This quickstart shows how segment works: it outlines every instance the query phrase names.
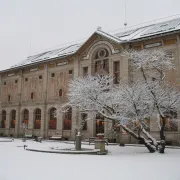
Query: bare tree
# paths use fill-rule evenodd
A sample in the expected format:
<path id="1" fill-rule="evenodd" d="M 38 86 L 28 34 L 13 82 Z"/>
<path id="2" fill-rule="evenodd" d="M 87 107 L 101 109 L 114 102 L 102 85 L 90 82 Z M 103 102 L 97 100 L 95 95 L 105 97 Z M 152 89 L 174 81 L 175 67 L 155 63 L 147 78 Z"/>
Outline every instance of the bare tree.
<path id="1" fill-rule="evenodd" d="M 139 82 L 133 85 L 127 83 L 123 83 L 117 86 L 113 86 L 113 78 L 107 75 L 102 76 L 99 75 L 95 76 L 86 76 L 88 77 L 74 79 L 69 86 L 69 95 L 68 93 L 69 101 L 69 105 L 77 107 L 81 111 L 89 112 L 97 114 L 101 114 L 102 116 L 115 122 L 116 126 L 118 125 L 128 133 L 136 139 L 143 142 L 150 152 L 155 152 L 155 147 L 149 143 L 149 142 L 141 133 L 142 131 L 145 135 L 150 137 L 150 134 L 144 129 L 145 125 L 143 121 L 144 117 L 149 117 L 152 113 L 153 110 L 151 98 L 147 97 L 147 91 L 144 91 L 145 85 Z M 127 126 L 127 124 L 139 121 L 139 130 L 135 131 L 130 127 Z"/>
<path id="2" fill-rule="evenodd" d="M 159 131 L 160 129 L 161 148 L 159 149 L 161 153 L 164 153 L 165 145 L 165 135 L 164 131 L 166 126 L 166 119 L 170 117 L 172 117 L 172 112 L 177 112 L 180 102 L 180 96 L 179 89 L 168 84 L 166 80 L 166 75 L 167 71 L 175 69 L 175 66 L 173 62 L 173 57 L 166 53 L 163 49 L 158 49 L 160 50 L 143 50 L 141 51 L 129 50 L 124 53 L 129 59 L 132 67 L 135 69 L 136 73 L 136 78 L 140 79 L 145 85 L 147 91 L 152 98 L 154 105 L 155 111 L 159 114 L 160 120 L 158 123 Z"/>

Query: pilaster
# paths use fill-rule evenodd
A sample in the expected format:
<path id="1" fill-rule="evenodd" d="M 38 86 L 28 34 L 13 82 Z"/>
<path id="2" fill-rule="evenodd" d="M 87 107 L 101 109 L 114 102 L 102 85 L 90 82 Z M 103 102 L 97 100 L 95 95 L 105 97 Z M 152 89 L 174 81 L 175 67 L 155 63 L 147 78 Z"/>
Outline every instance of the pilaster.
<path id="1" fill-rule="evenodd" d="M 75 129 L 77 128 L 78 118 L 78 113 L 77 108 L 73 107 L 72 108 L 72 120 L 71 133 L 71 137 L 74 138 L 75 136 Z"/>
<path id="2" fill-rule="evenodd" d="M 10 126 L 10 112 L 9 111 L 7 112 L 6 110 L 6 126 L 5 124 L 6 131 L 6 135 L 9 136 Z"/>
<path id="3" fill-rule="evenodd" d="M 88 117 L 89 121 L 88 119 L 88 125 L 87 123 L 88 126 L 90 137 L 92 137 L 96 136 L 96 115 L 93 113 L 88 113 Z"/>

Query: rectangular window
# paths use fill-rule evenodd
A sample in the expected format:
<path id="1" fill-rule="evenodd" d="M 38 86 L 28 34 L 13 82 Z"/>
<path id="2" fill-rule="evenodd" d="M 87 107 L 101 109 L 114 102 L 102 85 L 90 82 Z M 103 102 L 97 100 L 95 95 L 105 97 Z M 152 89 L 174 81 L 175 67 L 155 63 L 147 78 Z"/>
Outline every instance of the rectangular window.
<path id="1" fill-rule="evenodd" d="M 120 63 L 121 62 L 117 61 L 113 63 L 114 79 L 114 84 L 119 84 L 120 78 Z"/>
<path id="2" fill-rule="evenodd" d="M 71 74 L 73 74 L 73 70 L 69 70 L 69 74 L 73 75 Z"/>
<path id="3" fill-rule="evenodd" d="M 88 67 L 83 67 L 83 76 L 87 76 L 88 74 Z"/>
<path id="4" fill-rule="evenodd" d="M 40 74 L 39 79 L 42 79 L 42 76 Z"/>
<path id="5" fill-rule="evenodd" d="M 28 80 L 28 78 L 25 78 L 25 82 L 29 81 Z"/>
<path id="6" fill-rule="evenodd" d="M 15 83 L 18 83 L 18 80 L 15 80 Z"/>
<path id="7" fill-rule="evenodd" d="M 55 73 L 53 73 L 52 72 L 51 77 L 55 77 Z"/>

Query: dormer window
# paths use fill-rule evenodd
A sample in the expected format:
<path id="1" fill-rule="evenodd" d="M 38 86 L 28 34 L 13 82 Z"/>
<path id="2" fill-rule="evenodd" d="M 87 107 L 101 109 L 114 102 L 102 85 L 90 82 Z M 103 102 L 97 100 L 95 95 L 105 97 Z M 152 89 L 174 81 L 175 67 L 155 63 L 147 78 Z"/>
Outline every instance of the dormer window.
<path id="1" fill-rule="evenodd" d="M 160 27 L 164 27 L 168 25 L 169 24 L 164 24 L 160 25 Z"/>

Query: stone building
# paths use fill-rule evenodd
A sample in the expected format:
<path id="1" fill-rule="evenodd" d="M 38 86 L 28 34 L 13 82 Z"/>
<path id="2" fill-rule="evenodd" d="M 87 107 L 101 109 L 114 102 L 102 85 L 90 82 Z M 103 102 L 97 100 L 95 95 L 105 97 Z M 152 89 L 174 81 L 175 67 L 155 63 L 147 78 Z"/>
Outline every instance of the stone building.
<path id="1" fill-rule="evenodd" d="M 27 59 L 18 64 L 0 72 L 0 94 L 1 98 L 0 105 L 0 135 L 14 136 L 17 137 L 21 135 L 21 123 L 23 122 L 28 125 L 27 133 L 40 136 L 47 137 L 57 134 L 61 134 L 64 138 L 73 139 L 74 137 L 75 129 L 79 127 L 83 119 L 92 119 L 83 124 L 82 133 L 84 137 L 93 137 L 99 132 L 109 136 L 108 128 L 112 125 L 108 121 L 104 121 L 102 117 L 76 111 L 76 109 L 69 107 L 66 113 L 59 112 L 56 117 L 55 111 L 60 109 L 61 105 L 67 101 L 68 83 L 71 79 L 79 76 L 83 76 L 87 74 L 102 73 L 106 72 L 113 76 L 115 85 L 119 80 L 124 80 L 129 78 L 131 74 L 129 67 L 128 60 L 121 53 L 123 49 L 133 48 L 138 49 L 159 48 L 163 47 L 169 54 L 175 56 L 175 63 L 177 71 L 168 72 L 168 80 L 172 83 L 180 84 L 180 18 L 175 19 L 139 27 L 114 34 L 110 34 L 103 31 L 99 28 L 84 43 L 78 44 L 73 44 L 68 46 L 27 57 Z M 176 142 L 180 142 L 180 125 L 175 129 L 170 129 L 167 133 L 167 139 L 172 140 Z M 158 136 L 156 127 L 151 122 L 150 131 L 156 136 Z M 125 141 L 132 141 L 128 135 L 121 134 Z"/>

